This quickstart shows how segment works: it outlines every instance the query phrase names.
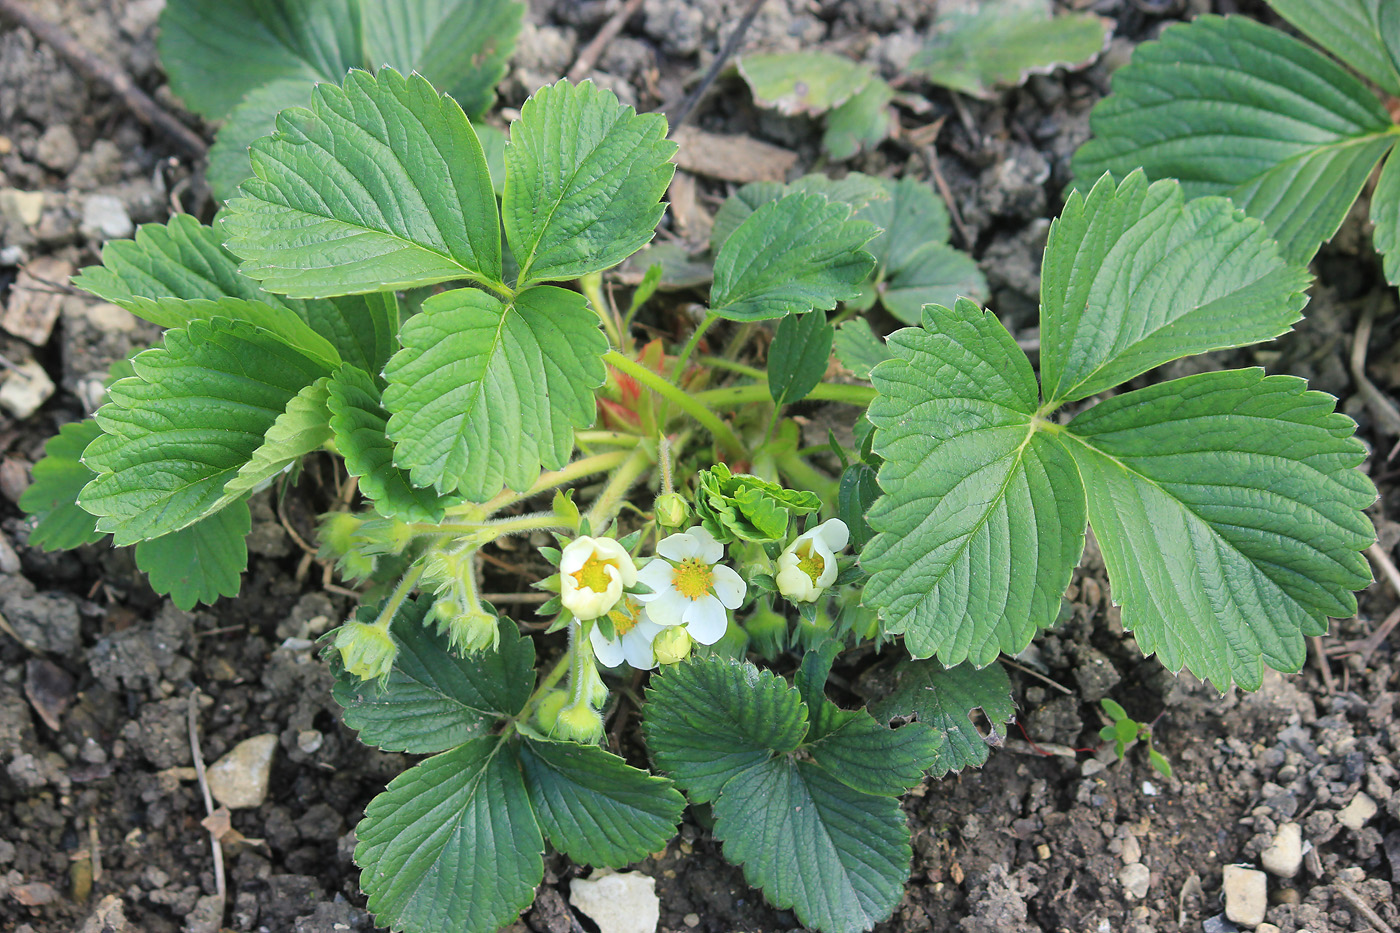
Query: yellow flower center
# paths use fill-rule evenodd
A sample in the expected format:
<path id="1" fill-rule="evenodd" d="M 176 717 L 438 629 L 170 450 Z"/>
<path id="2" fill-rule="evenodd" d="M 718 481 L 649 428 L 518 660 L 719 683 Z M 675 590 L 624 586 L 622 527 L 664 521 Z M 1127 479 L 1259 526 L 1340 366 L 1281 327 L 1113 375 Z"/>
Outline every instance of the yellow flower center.
<path id="1" fill-rule="evenodd" d="M 640 602 L 630 596 L 624 595 L 623 599 L 618 603 L 616 608 L 607 614 L 612 624 L 615 638 L 620 638 L 634 629 L 640 623 L 643 607 Z"/>
<path id="2" fill-rule="evenodd" d="M 698 600 L 711 593 L 714 577 L 711 566 L 698 558 L 692 557 L 685 559 L 674 565 L 672 584 L 673 588 L 684 597 L 692 601 Z"/>
<path id="3" fill-rule="evenodd" d="M 798 547 L 796 552 L 799 558 L 798 567 L 811 578 L 815 586 L 825 569 L 825 559 L 812 548 L 810 542 L 805 542 Z"/>
<path id="4" fill-rule="evenodd" d="M 584 564 L 579 570 L 571 573 L 579 587 L 600 593 L 606 591 L 611 583 L 611 579 L 607 571 L 608 566 L 621 571 L 616 560 L 598 558 L 596 551 Z"/>

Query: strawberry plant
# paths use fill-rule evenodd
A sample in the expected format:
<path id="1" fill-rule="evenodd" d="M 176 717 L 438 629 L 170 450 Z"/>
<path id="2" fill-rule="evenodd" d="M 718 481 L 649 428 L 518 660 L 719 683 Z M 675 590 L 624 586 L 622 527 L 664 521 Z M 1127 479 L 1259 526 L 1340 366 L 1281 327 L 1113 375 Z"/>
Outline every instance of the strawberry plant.
<path id="1" fill-rule="evenodd" d="M 709 805 L 725 852 L 772 901 L 821 931 L 866 931 L 896 908 L 912 855 L 898 797 L 925 777 L 982 763 L 987 749 L 966 714 L 979 706 L 1000 726 L 1012 714 L 1007 678 L 995 661 L 1052 625 L 1092 525 L 1127 627 L 1144 650 L 1219 686 L 1258 687 L 1265 665 L 1295 671 L 1328 616 L 1350 615 L 1369 574 L 1360 552 L 1375 538 L 1363 510 L 1374 498 L 1352 422 L 1297 379 L 1251 369 L 1209 373 L 1124 392 L 1121 384 L 1180 356 L 1272 339 L 1300 318 L 1308 274 L 1224 198 L 1186 200 L 1181 185 L 1133 174 L 1073 196 L 1051 230 L 1043 267 L 1040 375 L 997 319 L 967 299 L 925 304 L 885 342 L 868 329 L 839 344 L 827 310 L 852 314 L 909 243 L 895 233 L 917 191 L 865 182 L 773 189 L 748 204 L 717 247 L 707 309 L 685 342 L 641 344 L 596 278 L 651 240 L 673 170 L 663 117 L 639 114 L 589 83 L 541 88 L 511 126 L 499 199 L 473 122 L 425 79 L 386 68 L 317 86 L 308 109 L 288 109 L 251 149 L 252 176 L 211 227 L 184 216 L 108 246 L 76 284 L 168 329 L 161 345 L 137 355 L 95 416 L 52 439 L 25 498 L 39 546 L 69 547 L 111 535 L 180 606 L 235 593 L 247 560 L 248 498 L 329 451 L 356 485 L 321 522 L 319 547 L 365 598 L 327 647 L 346 724 L 376 747 L 422 757 L 373 800 L 357 828 L 360 882 L 380 923 L 396 929 L 489 931 L 510 922 L 534 897 L 547 844 L 580 864 L 623 866 L 665 846 L 688 802 Z M 481 595 L 481 551 L 507 535 L 544 534 L 546 636 L 525 635 Z M 870 640 L 900 642 L 908 655 L 895 690 L 868 709 L 842 709 L 824 691 L 839 651 Z M 640 718 L 654 773 L 601 744 L 615 702 L 637 702 L 612 672 L 653 669 Z M 849 441 L 803 447 L 792 405 L 831 402 L 864 416 Z M 750 661 L 792 644 L 805 647 L 793 682 Z M 826 379 L 833 346 L 859 365 L 869 384 Z M 764 327 L 775 327 L 765 371 L 741 361 Z M 710 356 L 703 337 L 728 328 L 737 352 Z"/>

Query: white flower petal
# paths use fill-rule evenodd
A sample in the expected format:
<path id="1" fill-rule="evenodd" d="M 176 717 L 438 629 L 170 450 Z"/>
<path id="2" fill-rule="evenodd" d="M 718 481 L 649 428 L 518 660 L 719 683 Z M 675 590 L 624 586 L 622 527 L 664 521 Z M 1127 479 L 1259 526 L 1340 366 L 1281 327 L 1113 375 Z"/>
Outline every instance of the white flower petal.
<path id="1" fill-rule="evenodd" d="M 728 566 L 722 565 L 717 565 L 712 568 L 713 578 L 713 592 L 718 599 L 727 609 L 737 609 L 742 604 L 746 591 L 746 583 L 738 573 Z"/>
<path id="2" fill-rule="evenodd" d="M 684 614 L 684 624 L 687 631 L 696 642 L 706 645 L 712 645 L 724 636 L 728 626 L 728 614 L 723 605 L 714 596 L 707 596 L 690 604 Z"/>
<path id="3" fill-rule="evenodd" d="M 815 539 L 821 541 L 834 554 L 843 551 L 849 543 L 849 528 L 843 520 L 833 518 L 823 523 L 808 533 L 813 535 Z"/>
<path id="4" fill-rule="evenodd" d="M 823 569 L 814 582 L 818 589 L 824 589 L 834 583 L 839 571 L 836 555 L 828 548 L 820 538 L 815 538 L 812 543 L 812 550 L 823 560 Z"/>
<path id="5" fill-rule="evenodd" d="M 708 564 L 715 564 L 724 557 L 724 548 L 704 526 L 694 526 L 687 532 L 696 540 L 698 545 L 697 556 Z"/>
<path id="6" fill-rule="evenodd" d="M 665 592 L 672 589 L 673 568 L 669 562 L 663 559 L 657 558 L 652 560 L 638 573 L 637 581 L 652 589 L 651 593 L 638 595 L 636 598 L 644 604 L 656 599 Z"/>
<path id="7" fill-rule="evenodd" d="M 600 559 L 614 562 L 622 580 L 623 586 L 629 586 L 636 581 L 637 569 L 635 563 L 632 558 L 619 542 L 611 538 L 590 539 L 593 544 L 594 552 Z"/>
<path id="8" fill-rule="evenodd" d="M 602 634 L 599 628 L 595 624 L 590 633 L 590 640 L 595 656 L 598 662 L 609 668 L 616 667 L 625 660 L 623 644 L 617 640 L 608 640 Z"/>
<path id="9" fill-rule="evenodd" d="M 814 585 L 809 575 L 797 565 L 796 554 L 792 555 L 792 561 L 783 560 L 789 555 L 783 554 L 779 561 L 779 571 L 775 577 L 775 583 L 781 595 L 793 602 L 811 602 L 821 593 L 820 589 Z"/>
<path id="10" fill-rule="evenodd" d="M 561 574 L 571 574 L 581 569 L 587 561 L 595 552 L 596 539 L 586 536 L 581 536 L 564 547 L 561 553 L 559 567 Z"/>
<path id="11" fill-rule="evenodd" d="M 691 602 L 675 590 L 670 588 L 661 592 L 660 596 L 647 604 L 647 616 L 655 624 L 661 626 L 672 626 L 682 624 L 684 616 Z"/>
<path id="12" fill-rule="evenodd" d="M 644 637 L 639 627 L 623 636 L 621 646 L 625 659 L 630 666 L 639 670 L 649 670 L 656 667 L 656 661 L 651 638 Z"/>
<path id="13" fill-rule="evenodd" d="M 701 548 L 701 543 L 692 533 L 697 529 L 692 529 L 688 532 L 676 533 L 668 536 L 659 542 L 656 549 L 657 555 L 675 561 L 681 561 L 699 555 Z"/>

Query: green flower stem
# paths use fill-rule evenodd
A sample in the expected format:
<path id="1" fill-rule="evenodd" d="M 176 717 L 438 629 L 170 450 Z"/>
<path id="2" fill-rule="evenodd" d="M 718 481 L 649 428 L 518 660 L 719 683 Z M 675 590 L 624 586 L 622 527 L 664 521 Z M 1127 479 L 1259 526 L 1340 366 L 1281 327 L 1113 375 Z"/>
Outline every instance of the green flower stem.
<path id="1" fill-rule="evenodd" d="M 720 318 L 712 312 L 707 312 L 705 317 L 696 328 L 676 359 L 671 375 L 671 382 L 677 382 L 684 370 L 685 366 L 705 332 Z"/>
<path id="2" fill-rule="evenodd" d="M 575 442 L 579 445 L 601 445 L 633 448 L 638 442 L 639 438 L 638 434 L 618 431 L 596 430 L 575 431 Z"/>
<path id="3" fill-rule="evenodd" d="M 766 380 L 767 376 L 762 370 L 721 357 L 713 356 L 703 356 L 699 358 L 699 362 L 708 367 L 730 371 L 760 381 Z"/>
<path id="4" fill-rule="evenodd" d="M 474 538 L 470 545 L 475 548 L 507 535 L 537 530 L 552 530 L 577 531 L 576 527 L 552 511 L 532 513 L 509 518 L 471 523 L 446 523 L 440 524 L 420 523 L 409 526 L 415 534 L 443 535 Z"/>
<path id="5" fill-rule="evenodd" d="M 807 489 L 815 493 L 825 502 L 835 503 L 838 490 L 838 482 L 823 475 L 795 452 L 790 450 L 776 457 L 776 464 L 779 472 L 789 480 L 796 488 Z"/>
<path id="6" fill-rule="evenodd" d="M 393 619 L 408 596 L 412 593 L 423 573 L 423 567 L 420 561 L 414 564 L 403 576 L 389 597 L 379 615 L 373 624 L 387 631 Z"/>
<path id="7" fill-rule="evenodd" d="M 727 387 L 705 391 L 688 398 L 710 408 L 724 409 L 744 404 L 771 400 L 767 384 L 755 384 Z M 806 396 L 805 400 L 836 402 L 861 407 L 868 407 L 875 397 L 876 391 L 872 386 L 828 383 L 820 383 Z"/>
<path id="8" fill-rule="evenodd" d="M 459 506 L 448 510 L 448 514 L 454 516 L 475 516 L 495 513 L 511 505 L 557 487 L 567 485 L 590 476 L 614 470 L 627 460 L 630 451 L 620 450 L 583 457 L 558 470 L 543 472 L 534 484 L 525 492 L 504 491 L 484 505 L 473 505 Z M 641 439 L 635 437 L 633 444 Z"/>
<path id="9" fill-rule="evenodd" d="M 566 672 L 570 670 L 572 662 L 572 652 L 567 651 L 564 655 L 560 657 L 548 674 L 541 680 L 524 707 L 515 720 L 519 721 L 528 721 L 539 701 L 556 685 Z"/>
<path id="10" fill-rule="evenodd" d="M 593 533 L 597 533 L 617 515 L 629 490 L 647 471 L 653 464 L 652 454 L 646 446 L 639 445 L 613 475 L 594 503 L 587 516 L 588 523 Z"/>
<path id="11" fill-rule="evenodd" d="M 583 637 L 582 624 L 576 620 L 569 622 L 569 645 L 571 706 L 587 705 L 591 707 L 587 693 L 588 683 L 585 666 L 593 663 L 592 645 L 589 639 Z"/>
<path id="12" fill-rule="evenodd" d="M 689 395 L 656 373 L 616 351 L 609 351 L 604 357 L 605 361 L 634 378 L 640 383 L 656 392 L 707 429 L 721 445 L 737 453 L 747 453 L 746 447 L 730 427 L 726 424 L 696 396 Z"/>
<path id="13" fill-rule="evenodd" d="M 622 347 L 621 332 L 603 293 L 601 273 L 592 273 L 582 277 L 579 281 L 582 291 L 600 320 L 612 346 Z"/>

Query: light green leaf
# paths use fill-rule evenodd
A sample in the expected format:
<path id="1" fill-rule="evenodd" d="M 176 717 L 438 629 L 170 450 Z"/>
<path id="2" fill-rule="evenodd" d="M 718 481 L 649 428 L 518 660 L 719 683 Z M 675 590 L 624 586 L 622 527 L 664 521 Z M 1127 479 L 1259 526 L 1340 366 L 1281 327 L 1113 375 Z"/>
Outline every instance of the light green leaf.
<path id="1" fill-rule="evenodd" d="M 132 361 L 137 375 L 111 385 L 108 402 L 95 415 L 105 433 L 88 447 L 83 462 L 99 475 L 84 488 L 79 504 L 99 517 L 98 529 L 112 533 L 118 546 L 165 535 L 191 524 L 228 503 L 224 488 L 264 442 L 265 435 L 298 392 L 329 372 L 326 366 L 294 350 L 277 337 L 250 324 L 219 319 L 192 321 L 188 328 L 167 331 L 163 345 L 141 353 Z"/>
<path id="2" fill-rule="evenodd" d="M 834 351 L 839 361 L 858 378 L 868 380 L 870 371 L 877 365 L 890 357 L 884 338 L 876 336 L 868 322 L 861 320 L 849 320 L 835 327 Z"/>
<path id="3" fill-rule="evenodd" d="M 804 398 L 821 382 L 829 364 L 835 331 L 822 312 L 813 312 L 803 315 L 790 315 L 781 321 L 768 355 L 768 379 L 770 395 L 776 404 L 781 405 L 794 403 Z"/>
<path id="4" fill-rule="evenodd" d="M 497 285 L 502 275 L 498 213 L 484 154 L 469 122 L 455 102 L 439 95 L 425 79 L 384 68 L 374 77 L 355 70 L 342 86 L 317 85 L 310 110 L 292 109 L 278 116 L 278 134 L 258 140 L 251 151 L 255 177 L 243 184 L 242 197 L 231 200 L 224 222 L 229 248 L 245 260 L 241 270 L 273 291 L 302 298 L 402 289 L 466 277 Z"/>
<path id="5" fill-rule="evenodd" d="M 493 190 L 498 198 L 504 193 L 505 173 L 505 151 L 507 143 L 507 136 L 503 131 L 487 123 L 476 123 L 473 128 L 477 133 L 492 180 Z"/>
<path id="6" fill-rule="evenodd" d="M 44 456 L 32 467 L 32 482 L 21 494 L 18 505 L 37 522 L 29 536 L 28 543 L 45 551 L 68 550 L 103 539 L 104 534 L 95 530 L 96 518 L 77 504 L 82 488 L 96 476 L 81 460 L 84 449 L 103 432 L 94 419 L 66 424 L 45 443 Z"/>
<path id="7" fill-rule="evenodd" d="M 506 238 L 520 267 L 519 284 L 571 279 L 615 265 L 650 241 L 664 210 L 659 201 L 673 176 L 676 145 L 666 139 L 666 120 L 658 114 L 640 115 L 589 80 L 577 85 L 561 82 L 538 90 L 522 107 L 521 116 L 512 126 L 506 153 L 506 179 L 503 202 Z"/>
<path id="8" fill-rule="evenodd" d="M 1285 261 L 1261 225 L 1245 218 L 1225 199 L 1207 198 L 1186 202 L 1182 187 L 1173 181 L 1149 182 L 1137 171 L 1117 185 L 1107 176 L 1086 197 L 1076 191 L 1052 226 L 1042 268 L 1041 370 L 1045 399 L 1052 405 L 1090 397 L 1158 365 L 1183 356 L 1258 342 L 1286 332 L 1300 317 L 1310 279 L 1305 269 Z"/>
<path id="9" fill-rule="evenodd" d="M 1324 633 L 1327 616 L 1346 617 L 1356 612 L 1355 591 L 1372 579 L 1361 551 L 1376 539 L 1363 511 L 1377 496 L 1369 479 L 1356 468 L 1366 455 L 1350 419 L 1334 412 L 1335 398 L 1306 390 L 1303 380 L 1250 369 L 1195 375 L 1115 397 L 1076 417 L 1062 437 L 1089 488 L 1088 511 L 1124 622 L 1146 653 L 1156 653 L 1170 671 L 1185 667 L 1224 690 L 1232 681 L 1253 690 L 1262 683 L 1262 662 L 1282 671 L 1298 670 L 1306 656 L 1304 636 Z"/>
<path id="10" fill-rule="evenodd" d="M 450 648 L 448 636 L 423 622 L 433 600 L 424 596 L 406 601 L 391 623 L 391 631 L 399 650 L 386 682 L 366 681 L 344 670 L 338 659 L 332 661 L 334 699 L 343 707 L 345 724 L 358 732 L 361 741 L 384 750 L 423 754 L 440 752 L 487 734 L 500 720 L 521 712 L 534 686 L 534 641 L 522 636 L 512 620 L 499 619 L 499 648 L 460 656 Z M 360 622 L 371 623 L 377 618 L 379 606 L 362 606 L 356 614 Z"/>
<path id="11" fill-rule="evenodd" d="M 1106 46 L 1112 22 L 1087 13 L 1071 13 L 1055 16 L 1049 0 L 982 0 L 974 9 L 940 16 L 928 43 L 911 61 L 910 68 L 923 74 L 930 82 L 974 96 L 991 98 L 996 88 L 1019 85 L 1034 73 L 1046 73 L 1060 67 L 1076 69 L 1089 65 Z"/>
<path id="12" fill-rule="evenodd" d="M 858 933 L 889 917 L 902 896 L 912 854 L 903 814 L 895 798 L 859 793 L 809 762 L 780 758 L 752 765 L 729 780 L 714 806 L 715 835 L 723 841 L 725 858 L 743 866 L 746 880 L 760 887 L 774 907 L 793 910 L 802 924 L 830 933 Z"/>
<path id="13" fill-rule="evenodd" d="M 371 802 L 357 828 L 356 862 L 362 869 L 359 881 L 378 924 L 400 930 L 464 930 L 485 933 L 510 923 L 530 901 L 543 875 L 543 840 L 526 791 L 517 758 L 501 737 L 476 738 L 446 753 L 430 758 L 398 776 Z"/>
<path id="14" fill-rule="evenodd" d="M 330 426 L 334 433 L 337 451 L 344 457 L 347 471 L 358 479 L 361 491 L 374 501 L 376 512 L 406 522 L 440 522 L 446 508 L 461 501 L 459 496 L 441 496 L 432 489 L 413 486 L 406 471 L 394 465 L 392 444 L 386 434 L 390 415 L 381 405 L 380 391 L 369 374 L 355 367 L 344 366 L 337 370 L 329 385 Z"/>
<path id="15" fill-rule="evenodd" d="M 494 101 L 496 85 L 504 75 L 518 34 L 525 5 L 515 0 L 378 0 L 363 6 L 367 63 L 372 69 L 387 64 L 404 73 L 415 71 L 458 102 L 467 115 L 474 119 L 485 113 Z"/>
<path id="16" fill-rule="evenodd" d="M 237 298 L 198 299 L 162 298 L 157 300 L 143 302 L 140 316 L 164 328 L 186 328 L 194 321 L 207 321 L 215 318 L 254 325 L 300 352 L 329 367 L 341 363 L 340 355 L 331 343 L 319 334 L 291 309 L 260 301 Z"/>
<path id="17" fill-rule="evenodd" d="M 1374 246 L 1383 255 L 1385 278 L 1393 285 L 1400 284 L 1400 157 L 1394 148 L 1387 158 L 1371 200 L 1370 214 L 1374 227 Z"/>
<path id="18" fill-rule="evenodd" d="M 541 465 L 552 470 L 563 466 L 572 450 L 574 429 L 592 425 L 597 411 L 593 391 L 607 376 L 601 358 L 608 345 L 582 294 L 547 285 L 520 292 L 509 306 L 479 290 L 459 289 L 434 296 L 402 327 L 402 348 L 387 365 L 384 405 L 392 414 L 388 428 L 395 447 L 395 463 L 409 469 L 413 483 L 447 492 L 459 490 L 472 501 L 487 501 L 505 485 L 517 490 L 527 490 L 537 479 Z"/>
<path id="19" fill-rule="evenodd" d="M 211 605 L 221 596 L 232 597 L 238 595 L 242 573 L 247 567 L 246 537 L 251 532 L 251 514 L 246 502 L 238 499 L 219 511 L 173 533 L 138 543 L 135 549 L 135 559 L 138 569 L 148 574 L 150 585 L 157 594 L 168 595 L 178 608 L 189 612 L 199 603 Z"/>
<path id="20" fill-rule="evenodd" d="M 756 210 L 765 204 L 793 193 L 824 195 L 829 201 L 847 203 L 860 219 L 870 220 L 864 213 L 873 202 L 890 200 L 891 182 L 857 172 L 850 172 L 840 179 L 833 179 L 824 174 L 816 173 L 805 175 L 788 184 L 764 181 L 746 184 L 725 200 L 716 213 L 711 236 L 711 251 L 717 254 L 734 230 Z"/>
<path id="21" fill-rule="evenodd" d="M 716 256 L 710 309 L 721 317 L 743 321 L 769 319 L 812 310 L 829 310 L 839 301 L 859 295 L 859 286 L 873 267 L 873 258 L 861 248 L 879 231 L 871 224 L 851 218 L 849 205 L 831 202 L 821 195 L 795 193 L 761 206 L 734 231 Z"/>
<path id="22" fill-rule="evenodd" d="M 769 760 L 774 755 L 796 750 L 807 732 L 806 707 L 797 691 L 771 672 L 761 671 L 751 664 L 713 657 L 693 658 L 651 679 L 644 711 L 644 726 L 648 746 L 659 768 L 672 774 L 694 802 L 712 801 L 730 779 Z"/>
<path id="23" fill-rule="evenodd" d="M 969 663 L 947 668 L 933 660 L 905 661 L 897 671 L 897 686 L 891 694 L 872 706 L 872 713 L 885 723 L 894 717 L 908 718 L 915 717 L 942 738 L 931 772 L 934 778 L 969 767 L 981 767 L 988 758 L 990 746 L 969 716 L 974 711 L 981 708 L 998 736 L 1005 737 L 1007 724 L 1016 716 L 1009 680 L 1003 667 L 997 662 L 979 670 Z"/>
<path id="24" fill-rule="evenodd" d="M 916 254 L 930 244 L 946 244 L 950 234 L 950 220 L 946 206 L 928 183 L 906 176 L 897 182 L 887 179 L 877 179 L 887 193 L 887 197 L 872 200 L 856 214 L 858 218 L 873 223 L 881 232 L 865 247 L 875 258 L 879 268 L 893 270 L 904 268 Z"/>
<path id="25" fill-rule="evenodd" d="M 1290 260 L 1305 263 L 1338 228 L 1375 165 L 1393 143 L 1395 130 L 1385 109 L 1363 83 L 1322 54 L 1280 31 L 1243 17 L 1200 16 L 1188 24 L 1168 27 L 1157 41 L 1139 45 L 1131 63 L 1113 75 L 1111 96 L 1096 105 L 1090 118 L 1094 137 L 1079 150 L 1072 161 L 1077 186 L 1086 191 L 1105 170 L 1122 176 L 1142 166 L 1150 179 L 1180 179 L 1187 198 L 1223 194 L 1252 216 L 1260 218 Z"/>
<path id="26" fill-rule="evenodd" d="M 539 821 L 550 843 L 575 863 L 619 868 L 664 848 L 674 834 L 686 801 L 669 781 L 627 765 L 620 757 L 595 746 L 528 738 L 523 741 L 520 756 L 527 787 Z"/>
<path id="27" fill-rule="evenodd" d="M 1050 626 L 1058 614 L 1061 596 L 1083 549 L 1085 523 L 1084 491 L 1070 456 L 1034 428 L 1039 395 L 1029 361 L 997 319 L 963 299 L 953 311 L 932 305 L 925 308 L 923 328 L 899 330 L 888 339 L 892 359 L 877 366 L 871 375 L 878 394 L 867 415 L 877 428 L 873 450 L 885 459 L 878 478 L 885 495 L 868 511 L 867 519 L 878 534 L 862 550 L 861 565 L 872 574 L 864 589 L 863 604 L 878 610 L 885 632 L 905 634 L 905 645 L 916 658 L 935 655 L 946 665 L 991 663 L 1001 650 L 1013 654 L 1024 649 L 1039 628 Z"/>
<path id="28" fill-rule="evenodd" d="M 822 141 L 823 147 L 833 159 L 840 161 L 852 158 L 863 149 L 872 149 L 889 137 L 894 118 L 889 106 L 894 97 L 894 90 L 888 83 L 877 77 L 872 77 L 863 88 L 830 113 Z"/>
<path id="29" fill-rule="evenodd" d="M 277 115 L 284 109 L 309 106 L 312 95 L 313 81 L 302 75 L 277 80 L 253 89 L 234 107 L 227 120 L 219 130 L 209 151 L 209 161 L 206 176 L 214 196 L 222 202 L 235 197 L 240 184 L 253 175 L 248 149 L 254 141 L 275 131 Z"/>
<path id="30" fill-rule="evenodd" d="M 923 306 L 931 304 L 949 307 L 961 297 L 976 301 L 987 294 L 987 284 L 976 262 L 970 255 L 944 243 L 929 243 L 908 257 L 904 264 L 888 272 L 888 277 L 876 285 L 880 301 L 891 314 L 904 323 L 918 324 Z"/>
<path id="31" fill-rule="evenodd" d="M 1269 5 L 1302 32 L 1374 82 L 1389 94 L 1400 96 L 1400 11 L 1390 0 L 1269 0 Z"/>
<path id="32" fill-rule="evenodd" d="M 224 118 L 250 91 L 277 80 L 297 80 L 308 90 L 316 80 L 341 81 L 349 68 L 360 66 L 362 42 L 358 0 L 286 0 L 277 4 L 256 0 L 168 0 L 161 15 L 157 45 L 173 89 L 189 108 L 210 120 Z"/>
<path id="33" fill-rule="evenodd" d="M 304 388 L 288 402 L 287 406 L 268 430 L 261 445 L 225 487 L 225 496 L 254 491 L 308 454 L 320 449 L 333 437 L 329 422 L 327 377 L 322 377 Z"/>
<path id="34" fill-rule="evenodd" d="M 868 66 L 833 53 L 805 51 L 746 55 L 736 61 L 738 71 L 748 84 L 758 105 L 791 116 L 799 114 L 819 115 L 839 106 L 872 82 L 873 70 Z"/>

